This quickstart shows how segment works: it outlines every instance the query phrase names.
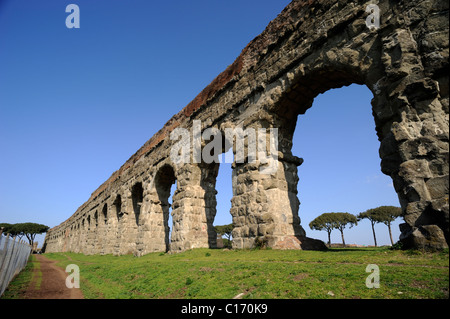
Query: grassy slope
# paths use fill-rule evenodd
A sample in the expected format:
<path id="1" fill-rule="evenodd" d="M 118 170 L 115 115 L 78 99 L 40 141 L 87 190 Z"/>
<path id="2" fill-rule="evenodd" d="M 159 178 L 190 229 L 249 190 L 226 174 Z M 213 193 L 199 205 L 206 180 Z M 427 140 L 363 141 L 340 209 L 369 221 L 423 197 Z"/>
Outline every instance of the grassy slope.
<path id="1" fill-rule="evenodd" d="M 231 298 L 243 292 L 243 298 L 431 298 L 448 298 L 449 280 L 449 258 L 448 251 L 441 253 L 425 253 L 410 251 L 392 251 L 384 248 L 368 249 L 332 249 L 326 252 L 303 251 L 255 250 L 241 250 L 231 251 L 198 249 L 176 254 L 166 254 L 154 253 L 138 258 L 131 256 L 89 256 L 71 253 L 45 254 L 49 258 L 57 260 L 62 268 L 71 263 L 80 266 L 81 286 L 85 298 Z M 368 274 L 365 267 L 369 264 L 377 264 L 380 270 L 380 289 L 368 289 L 365 284 Z"/>

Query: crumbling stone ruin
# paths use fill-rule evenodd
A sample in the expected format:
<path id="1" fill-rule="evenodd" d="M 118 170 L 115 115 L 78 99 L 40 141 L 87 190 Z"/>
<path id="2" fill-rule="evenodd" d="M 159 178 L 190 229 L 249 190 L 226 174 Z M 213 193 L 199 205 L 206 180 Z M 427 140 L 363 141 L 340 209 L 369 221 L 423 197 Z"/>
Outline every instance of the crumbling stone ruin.
<path id="1" fill-rule="evenodd" d="M 447 0 L 408 1 L 379 0 L 374 8 L 368 1 L 293 0 L 267 27 L 265 31 L 248 44 L 237 59 L 180 112 L 174 116 L 117 171 L 113 173 L 69 219 L 48 231 L 45 242 L 46 252 L 70 251 L 88 254 L 144 254 L 152 252 L 177 251 L 203 247 L 217 247 L 217 237 L 212 225 L 216 210 L 215 183 L 220 163 L 174 163 L 169 154 L 176 142 L 169 137 L 174 128 L 192 129 L 193 121 L 201 121 L 202 129 L 215 128 L 221 132 L 228 128 L 278 128 L 276 171 L 264 175 L 259 168 L 265 164 L 259 160 L 233 164 L 233 194 L 231 211 L 234 227 L 233 234 L 233 248 L 249 248 L 260 242 L 275 249 L 321 249 L 324 243 L 306 237 L 298 216 L 299 203 L 297 196 L 297 168 L 303 161 L 290 152 L 297 115 L 305 113 L 319 93 L 355 83 L 365 85 L 373 92 L 372 108 L 380 145 L 381 171 L 392 178 L 404 215 L 400 238 L 405 247 L 435 250 L 448 247 L 449 235 L 448 177 L 449 173 L 449 21 Z M 172 199 L 173 226 L 168 224 L 170 187 L 176 182 L 177 187 Z M 224 144 L 222 152 L 232 146 Z M 169 226 L 173 230 L 169 239 Z"/>

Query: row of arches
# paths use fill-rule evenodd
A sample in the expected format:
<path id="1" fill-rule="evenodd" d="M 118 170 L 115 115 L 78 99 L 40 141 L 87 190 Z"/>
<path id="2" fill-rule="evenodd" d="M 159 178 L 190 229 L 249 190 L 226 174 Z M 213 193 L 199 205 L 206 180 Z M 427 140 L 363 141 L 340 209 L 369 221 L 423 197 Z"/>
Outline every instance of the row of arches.
<path id="1" fill-rule="evenodd" d="M 72 216 L 61 229 L 51 232 L 46 238 L 47 251 L 59 250 L 70 251 L 92 254 L 141 254 L 150 250 L 161 251 L 170 251 L 171 209 L 171 198 L 176 187 L 176 181 L 174 169 L 169 165 L 163 165 L 152 180 L 135 182 L 128 190 L 106 196 L 104 200 L 86 213 Z"/>
<path id="2" fill-rule="evenodd" d="M 265 175 L 260 172 L 261 163 L 241 163 L 233 167 L 233 195 L 230 212 L 233 219 L 233 247 L 250 249 L 260 237 L 272 248 L 294 248 L 315 247 L 315 242 L 307 239 L 298 216 L 299 202 L 297 195 L 298 167 L 303 161 L 292 153 L 293 138 L 298 116 L 309 109 L 317 95 L 331 89 L 354 84 L 365 84 L 373 94 L 372 111 L 380 147 L 381 171 L 392 178 L 404 216 L 400 238 L 406 247 L 442 248 L 448 246 L 449 231 L 448 188 L 448 72 L 447 45 L 435 43 L 428 48 L 422 44 L 437 32 L 448 33 L 448 10 L 432 4 L 420 7 L 416 22 L 411 22 L 410 17 L 399 18 L 417 5 L 381 1 L 383 27 L 376 31 L 366 27 L 364 5 L 344 2 L 338 12 L 349 13 L 336 18 L 336 7 L 326 2 L 316 4 L 324 10 L 314 19 L 299 19 L 307 12 L 312 15 L 316 7 L 294 1 L 262 34 L 249 44 L 236 61 L 184 109 L 170 120 L 140 151 L 139 158 L 130 159 L 118 182 L 109 183 L 100 198 L 92 198 L 78 213 L 51 232 L 51 236 L 58 234 L 58 242 L 52 242 L 52 249 L 58 251 L 72 246 L 75 240 L 69 240 L 73 222 L 89 227 L 87 238 L 76 248 L 95 253 L 100 246 L 88 238 L 94 238 L 95 211 L 107 202 L 107 216 L 111 216 L 111 207 L 116 206 L 117 223 L 108 234 L 108 240 L 117 244 L 103 244 L 119 253 L 161 251 L 167 250 L 169 211 L 173 217 L 169 248 L 176 251 L 200 247 L 214 247 L 213 223 L 216 213 L 216 180 L 219 163 L 189 163 L 174 167 L 168 153 L 174 143 L 166 136 L 178 126 L 190 129 L 197 120 L 219 130 L 240 125 L 257 129 L 279 128 L 277 170 Z M 171 186 L 176 180 L 177 186 L 173 196 L 171 213 L 168 199 Z"/>
<path id="3" fill-rule="evenodd" d="M 183 225 L 183 217 L 176 214 L 174 224 L 171 213 L 174 208 L 181 208 L 181 214 L 186 215 L 185 206 L 194 206 L 186 201 L 185 193 L 174 202 L 173 198 L 176 192 L 177 180 L 175 170 L 171 164 L 164 164 L 158 169 L 154 176 L 134 183 L 121 193 L 109 196 L 104 203 L 91 210 L 79 223 L 75 222 L 76 227 L 71 227 L 68 235 L 61 236 L 61 240 L 67 243 L 63 249 L 91 253 L 118 254 L 133 253 L 140 254 L 153 251 L 171 251 L 171 237 L 173 228 L 177 228 L 176 237 L 183 233 L 183 228 L 191 228 L 192 225 Z M 199 165 L 199 189 L 203 191 L 199 197 L 201 202 L 197 207 L 204 207 L 200 214 L 199 226 L 192 227 L 198 231 L 196 237 L 206 236 L 207 240 L 203 240 L 204 246 L 213 248 L 217 246 L 217 235 L 214 230 L 214 222 L 218 213 L 222 214 L 222 220 L 227 220 L 231 222 L 230 206 L 233 194 L 229 193 L 227 198 L 220 197 L 221 202 L 217 205 L 217 192 L 224 189 L 216 187 L 220 170 L 223 178 L 227 178 L 231 181 L 226 186 L 232 189 L 231 180 L 232 165 L 211 163 Z M 254 230 L 249 229 L 246 235 L 254 238 L 258 236 L 258 229 Z M 301 234 L 300 218 L 290 222 L 300 229 L 296 232 Z M 240 191 L 241 183 L 236 183 L 236 196 Z M 236 220 L 242 219 L 238 211 L 234 209 Z M 227 155 L 222 154 L 223 158 L 234 156 L 230 149 Z M 183 174 L 183 169 L 179 169 L 179 174 Z M 176 240 L 183 241 L 184 237 Z M 206 226 L 203 230 L 201 225 Z"/>

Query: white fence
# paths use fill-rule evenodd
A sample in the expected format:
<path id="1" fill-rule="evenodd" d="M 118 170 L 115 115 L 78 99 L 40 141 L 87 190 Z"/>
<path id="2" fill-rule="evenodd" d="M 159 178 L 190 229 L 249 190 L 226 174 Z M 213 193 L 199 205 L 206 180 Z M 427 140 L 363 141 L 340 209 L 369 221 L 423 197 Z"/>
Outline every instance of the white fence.
<path id="1" fill-rule="evenodd" d="M 13 277 L 17 274 L 24 268 L 27 263 L 30 254 L 32 249 L 30 245 L 21 240 L 16 241 L 16 237 L 11 238 L 9 234 L 6 237 L 2 235 L 0 229 L 0 297 L 6 289 Z"/>

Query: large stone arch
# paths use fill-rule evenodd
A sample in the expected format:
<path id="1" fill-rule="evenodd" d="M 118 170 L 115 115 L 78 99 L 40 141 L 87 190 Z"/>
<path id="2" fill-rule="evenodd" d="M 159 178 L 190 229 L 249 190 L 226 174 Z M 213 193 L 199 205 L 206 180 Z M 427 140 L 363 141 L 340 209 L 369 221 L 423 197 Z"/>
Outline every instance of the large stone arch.
<path id="1" fill-rule="evenodd" d="M 258 162 L 233 163 L 233 195 L 231 212 L 235 223 L 233 234 L 235 248 L 246 248 L 262 243 L 274 248 L 320 248 L 320 243 L 307 237 L 301 226 L 296 192 L 297 168 L 303 161 L 291 153 L 292 137 L 296 124 L 293 118 L 305 112 L 319 93 L 354 83 L 366 85 L 373 93 L 372 108 L 380 146 L 381 170 L 392 178 L 401 203 L 405 222 L 401 227 L 401 240 L 407 248 L 441 249 L 448 246 L 449 234 L 448 182 L 449 168 L 449 88 L 448 1 L 440 0 L 406 2 L 378 0 L 379 26 L 370 25 L 374 20 L 366 1 L 291 1 L 263 32 L 244 48 L 240 56 L 190 103 L 175 115 L 118 170 L 94 192 L 69 220 L 50 230 L 47 235 L 46 246 L 51 252 L 66 249 L 62 236 L 75 217 L 84 219 L 109 197 L 121 193 L 123 220 L 118 222 L 114 253 L 163 251 L 167 249 L 163 218 L 165 205 L 158 194 L 157 172 L 165 165 L 171 165 L 177 181 L 177 190 L 173 196 L 173 231 L 170 249 L 174 251 L 214 246 L 212 222 L 215 211 L 215 173 L 218 166 L 193 161 L 180 165 L 172 163 L 170 153 L 176 142 L 169 137 L 179 127 L 191 132 L 198 120 L 203 128 L 214 127 L 222 130 L 227 127 L 278 129 L 276 171 L 263 175 L 259 169 L 265 164 Z M 143 206 L 139 219 L 145 213 L 145 221 L 137 228 L 133 210 L 132 186 L 140 180 L 144 189 Z M 81 226 L 79 235 L 81 252 L 93 246 L 93 239 L 85 234 Z"/>
<path id="2" fill-rule="evenodd" d="M 143 252 L 160 251 L 169 251 L 171 241 L 169 236 L 172 225 L 169 225 L 170 203 L 169 203 L 171 187 L 177 180 L 174 168 L 169 164 L 163 164 L 156 168 L 152 175 L 151 180 L 147 187 L 147 195 L 146 200 L 148 203 L 148 214 L 146 220 L 143 222 L 145 225 L 147 240 L 144 240 L 147 244 Z"/>
<path id="3" fill-rule="evenodd" d="M 442 248 L 448 245 L 448 166 L 448 89 L 440 90 L 440 84 L 446 85 L 446 80 L 442 80 L 442 70 L 438 69 L 433 73 L 425 69 L 414 32 L 409 28 L 397 28 L 382 36 L 379 31 L 366 29 L 363 25 L 360 29 L 364 42 L 351 39 L 356 35 L 349 32 L 345 38 L 341 33 L 328 37 L 326 43 L 269 85 L 257 97 L 252 116 L 247 117 L 246 122 L 258 126 L 262 119 L 272 127 L 279 129 L 279 150 L 283 164 L 279 171 L 284 169 L 286 178 L 278 176 L 278 182 L 286 183 L 272 188 L 278 194 L 267 206 L 276 208 L 270 218 L 275 229 L 281 226 L 289 207 L 285 207 L 282 213 L 275 213 L 282 205 L 288 198 L 291 210 L 286 218 L 292 221 L 293 235 L 301 240 L 305 233 L 296 225 L 298 204 L 296 196 L 297 171 L 296 166 L 300 164 L 291 154 L 292 136 L 295 126 L 294 118 L 303 113 L 310 107 L 315 96 L 328 90 L 355 83 L 366 85 L 374 95 L 372 104 L 377 133 L 380 143 L 381 170 L 392 178 L 403 210 L 405 222 L 401 227 L 402 232 L 401 239 L 406 248 Z M 291 245 L 296 241 L 291 238 L 290 243 L 284 242 L 289 231 L 281 231 L 277 236 L 267 232 L 265 237 L 270 238 L 272 247 Z M 243 236 L 251 245 L 253 234 L 264 235 L 246 221 L 244 225 L 248 233 Z M 246 203 L 244 209 L 248 210 L 250 206 Z M 254 192 L 256 199 L 259 192 Z M 266 216 L 269 209 L 264 209 Z"/>
<path id="4" fill-rule="evenodd" d="M 124 204 L 124 197 L 121 193 L 117 193 L 113 195 L 113 200 L 112 204 L 113 208 L 112 220 L 115 225 L 114 229 L 115 229 L 114 233 L 113 254 L 115 255 L 119 255 L 123 252 L 124 240 L 125 235 L 126 237 L 125 229 L 126 231 L 125 220 L 127 216 L 125 211 Z"/>

